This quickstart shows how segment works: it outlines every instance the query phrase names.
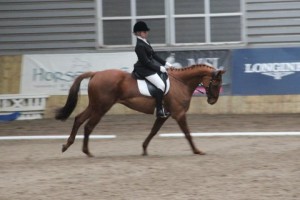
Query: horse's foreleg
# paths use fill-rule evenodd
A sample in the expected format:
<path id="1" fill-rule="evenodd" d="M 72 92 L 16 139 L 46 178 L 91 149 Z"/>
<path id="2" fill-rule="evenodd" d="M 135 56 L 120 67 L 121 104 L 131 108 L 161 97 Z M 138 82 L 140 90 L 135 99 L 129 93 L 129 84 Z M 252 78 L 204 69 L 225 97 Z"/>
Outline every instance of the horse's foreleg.
<path id="1" fill-rule="evenodd" d="M 92 157 L 94 156 L 90 153 L 88 146 L 89 141 L 89 137 L 91 133 L 95 127 L 99 122 L 102 116 L 100 113 L 93 113 L 93 114 L 89 120 L 86 124 L 84 128 L 84 137 L 82 150 L 87 156 Z"/>
<path id="2" fill-rule="evenodd" d="M 194 154 L 205 155 L 205 153 L 197 149 L 194 143 L 187 124 L 186 117 L 185 115 L 183 116 L 179 119 L 177 119 L 178 124 L 181 129 L 185 135 L 185 136 L 189 143 L 191 147 Z"/>
<path id="3" fill-rule="evenodd" d="M 157 133 L 160 129 L 164 123 L 168 118 L 156 118 L 155 122 L 152 128 L 150 133 L 147 137 L 143 143 L 143 154 L 141 154 L 145 156 L 148 155 L 147 148 L 151 140 Z"/>
<path id="4" fill-rule="evenodd" d="M 67 141 L 67 143 L 62 146 L 62 152 L 64 152 L 74 143 L 76 135 L 78 131 L 78 130 L 83 123 L 89 118 L 90 114 L 88 107 L 87 109 L 75 117 L 71 133 Z"/>

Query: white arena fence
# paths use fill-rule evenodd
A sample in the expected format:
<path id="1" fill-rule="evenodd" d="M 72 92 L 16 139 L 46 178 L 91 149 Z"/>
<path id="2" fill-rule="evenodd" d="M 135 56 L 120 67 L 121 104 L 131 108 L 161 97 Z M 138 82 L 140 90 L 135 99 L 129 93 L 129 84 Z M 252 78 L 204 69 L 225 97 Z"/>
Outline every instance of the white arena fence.
<path id="1" fill-rule="evenodd" d="M 3 95 L 0 95 L 0 115 L 9 115 L 16 112 L 19 112 L 20 114 L 17 118 L 17 120 L 42 119 L 43 117 L 46 106 L 46 101 L 48 97 L 48 95 L 40 94 L 29 95 L 17 94 L 7 94 Z"/>

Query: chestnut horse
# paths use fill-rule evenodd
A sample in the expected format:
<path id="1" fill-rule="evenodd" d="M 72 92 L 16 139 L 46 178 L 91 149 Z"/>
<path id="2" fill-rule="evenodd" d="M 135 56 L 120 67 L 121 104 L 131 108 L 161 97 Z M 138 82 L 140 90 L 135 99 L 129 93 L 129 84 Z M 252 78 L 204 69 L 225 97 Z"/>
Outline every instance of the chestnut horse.
<path id="1" fill-rule="evenodd" d="M 81 82 L 83 79 L 90 78 L 88 88 L 89 103 L 86 109 L 75 117 L 72 130 L 66 144 L 63 145 L 62 152 L 66 151 L 74 142 L 77 133 L 80 126 L 87 120 L 84 129 L 84 137 L 82 151 L 88 156 L 92 156 L 88 148 L 89 136 L 94 128 L 105 114 L 116 103 L 120 103 L 134 110 L 147 114 L 153 114 L 155 110 L 155 102 L 154 98 L 141 95 L 138 89 L 137 82 L 130 73 L 119 70 L 111 70 L 92 72 L 87 72 L 80 75 L 75 79 L 73 84 L 70 89 L 68 97 L 64 107 L 57 110 L 55 119 L 65 121 L 71 114 L 76 106 Z M 198 85 L 202 84 L 206 90 L 207 100 L 208 104 L 215 104 L 219 97 L 220 88 L 222 84 L 222 75 L 226 71 L 222 70 L 216 70 L 216 68 L 204 64 L 194 65 L 180 69 L 171 68 L 167 69 L 171 86 L 169 92 L 164 97 L 164 107 L 171 113 L 171 117 L 176 121 L 183 132 L 191 147 L 193 153 L 196 154 L 204 155 L 205 153 L 197 149 L 190 134 L 186 119 L 186 113 L 189 108 L 192 95 Z M 156 118 L 151 131 L 143 143 L 143 155 L 148 155 L 147 148 L 151 140 L 157 133 L 168 118 Z"/>

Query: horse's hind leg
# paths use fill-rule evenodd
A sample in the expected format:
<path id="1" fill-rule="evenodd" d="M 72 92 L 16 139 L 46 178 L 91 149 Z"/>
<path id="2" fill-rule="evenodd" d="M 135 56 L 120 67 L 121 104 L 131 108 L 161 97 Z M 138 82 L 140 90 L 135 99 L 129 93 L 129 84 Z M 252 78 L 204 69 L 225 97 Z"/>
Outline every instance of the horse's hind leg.
<path id="1" fill-rule="evenodd" d="M 143 154 L 141 154 L 145 156 L 148 155 L 147 148 L 151 140 L 157 133 L 168 118 L 156 118 L 156 120 L 149 135 L 147 137 L 143 143 Z"/>
<path id="2" fill-rule="evenodd" d="M 74 143 L 76 135 L 78 131 L 78 130 L 83 123 L 90 117 L 90 111 L 88 107 L 87 109 L 75 117 L 71 133 L 67 141 L 67 143 L 62 146 L 62 152 L 64 152 Z"/>
<path id="3" fill-rule="evenodd" d="M 87 156 L 92 157 L 94 156 L 90 153 L 88 146 L 89 138 L 89 137 L 91 133 L 95 127 L 99 122 L 101 119 L 103 115 L 103 114 L 97 112 L 93 112 L 93 113 L 89 120 L 86 124 L 84 128 L 84 138 L 82 150 Z"/>

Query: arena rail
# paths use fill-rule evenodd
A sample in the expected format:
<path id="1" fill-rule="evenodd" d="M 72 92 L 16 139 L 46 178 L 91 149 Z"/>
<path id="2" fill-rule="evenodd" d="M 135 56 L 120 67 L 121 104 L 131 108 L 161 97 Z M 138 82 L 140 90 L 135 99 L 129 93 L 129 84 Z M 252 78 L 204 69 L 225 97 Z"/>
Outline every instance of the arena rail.
<path id="1" fill-rule="evenodd" d="M 6 114 L 10 114 L 16 112 L 20 112 L 20 114 L 17 119 L 18 120 L 42 119 L 43 117 L 46 106 L 46 101 L 48 97 L 48 95 L 40 94 L 29 95 L 17 94 L 3 94 L 5 95 L 0 95 L 0 114 L 4 115 Z"/>

